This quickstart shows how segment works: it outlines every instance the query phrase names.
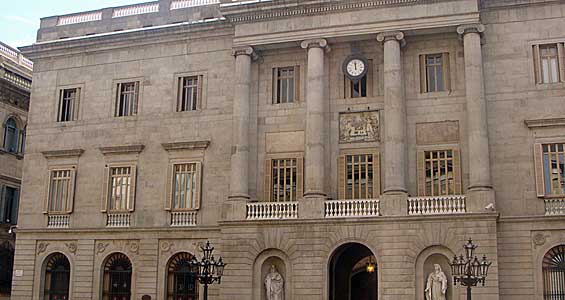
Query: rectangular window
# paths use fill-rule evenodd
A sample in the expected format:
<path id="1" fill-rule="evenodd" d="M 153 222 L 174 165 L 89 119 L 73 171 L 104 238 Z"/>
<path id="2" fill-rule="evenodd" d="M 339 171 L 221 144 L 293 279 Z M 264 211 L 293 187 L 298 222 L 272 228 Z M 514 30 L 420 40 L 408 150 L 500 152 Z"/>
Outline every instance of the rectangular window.
<path id="1" fill-rule="evenodd" d="M 0 187 L 0 223 L 7 224 L 17 224 L 17 217 L 19 202 L 19 192 L 17 188 L 6 186 L 2 186 L 4 187 Z"/>
<path id="2" fill-rule="evenodd" d="M 266 164 L 265 185 L 265 201 L 278 202 L 285 202 L 296 201 L 303 196 L 303 158 L 278 158 L 276 159 L 268 159 Z"/>
<path id="3" fill-rule="evenodd" d="M 192 111 L 196 110 L 200 107 L 202 96 L 202 76 L 188 76 L 184 77 L 179 77 L 178 80 L 177 112 L 188 111 Z"/>
<path id="4" fill-rule="evenodd" d="M 347 98 L 360 98 L 372 96 L 372 64 L 373 64 L 372 60 L 368 60 L 369 67 L 366 75 L 360 79 L 356 81 L 354 81 L 344 76 L 344 96 L 347 100 Z"/>
<path id="5" fill-rule="evenodd" d="M 69 89 L 61 89 L 60 91 L 58 107 L 58 111 L 57 122 L 65 122 L 74 121 L 78 119 L 80 99 L 81 88 L 71 88 Z"/>
<path id="6" fill-rule="evenodd" d="M 339 200 L 362 199 L 377 199 L 380 195 L 380 162 L 379 153 L 361 153 L 359 154 L 348 154 L 340 156 L 338 162 L 338 196 Z"/>
<path id="7" fill-rule="evenodd" d="M 115 108 L 115 116 L 117 117 L 132 116 L 137 114 L 138 103 L 139 97 L 139 80 L 134 82 L 130 82 L 118 83 L 117 88 L 117 96 Z"/>
<path id="8" fill-rule="evenodd" d="M 421 92 L 425 93 L 445 91 L 449 90 L 449 53 L 440 53 L 438 54 L 429 54 L 420 56 L 420 68 Z"/>
<path id="9" fill-rule="evenodd" d="M 133 209 L 133 204 L 135 188 L 133 184 L 134 178 L 131 165 L 126 167 L 120 166 L 122 167 L 112 167 L 108 169 L 110 174 L 109 181 L 108 206 L 108 211 L 129 211 Z"/>
<path id="10" fill-rule="evenodd" d="M 48 213 L 60 214 L 72 212 L 72 206 L 74 195 L 74 187 L 75 169 L 61 169 L 59 170 L 51 170 L 50 175 L 50 181 L 48 195 Z"/>
<path id="11" fill-rule="evenodd" d="M 460 172 L 460 163 L 459 150 L 449 149 L 444 150 L 422 151 L 418 153 L 418 192 L 419 196 L 436 196 L 457 195 L 461 193 Z"/>
<path id="12" fill-rule="evenodd" d="M 534 66 L 535 75 L 537 84 L 543 84 L 558 83 L 562 80 L 565 67 L 563 59 L 564 59 L 564 43 L 550 43 L 552 44 L 533 45 Z"/>
<path id="13" fill-rule="evenodd" d="M 292 103 L 298 101 L 299 97 L 299 66 L 292 66 L 288 67 L 273 68 L 273 104 Z"/>
<path id="14" fill-rule="evenodd" d="M 565 144 L 561 143 L 557 144 L 546 144 L 542 145 L 543 151 L 543 175 L 546 196 L 560 196 L 565 195 L 565 149 Z"/>
<path id="15" fill-rule="evenodd" d="M 199 208 L 200 182 L 200 163 L 182 163 L 182 164 L 173 164 L 172 193 L 172 210 L 195 210 Z"/>

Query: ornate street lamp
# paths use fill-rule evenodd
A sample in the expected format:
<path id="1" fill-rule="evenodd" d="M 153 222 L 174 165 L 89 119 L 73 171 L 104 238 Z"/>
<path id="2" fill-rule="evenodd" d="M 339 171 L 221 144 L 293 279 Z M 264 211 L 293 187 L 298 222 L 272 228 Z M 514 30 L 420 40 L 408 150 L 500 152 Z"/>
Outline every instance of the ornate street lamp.
<path id="1" fill-rule="evenodd" d="M 370 274 L 374 273 L 375 271 L 375 264 L 372 259 L 372 256 L 369 256 L 369 259 L 367 263 L 366 264 L 366 272 Z"/>
<path id="2" fill-rule="evenodd" d="M 458 258 L 456 255 L 450 264 L 452 269 L 453 282 L 454 286 L 458 283 L 462 286 L 467 286 L 467 300 L 471 300 L 471 289 L 480 283 L 485 287 L 485 281 L 488 274 L 488 270 L 492 262 L 487 261 L 486 254 L 481 260 L 474 254 L 477 247 L 470 238 L 468 242 L 464 247 L 465 251 L 465 257 L 461 254 Z"/>
<path id="3" fill-rule="evenodd" d="M 223 275 L 224 268 L 226 265 L 223 261 L 221 256 L 217 262 L 212 254 L 214 249 L 211 245 L 209 241 L 204 245 L 200 247 L 203 253 L 202 261 L 198 261 L 194 256 L 191 261 L 190 264 L 195 275 L 200 284 L 204 285 L 204 300 L 208 300 L 208 285 L 212 284 L 216 282 L 219 284 L 221 283 L 221 278 Z"/>

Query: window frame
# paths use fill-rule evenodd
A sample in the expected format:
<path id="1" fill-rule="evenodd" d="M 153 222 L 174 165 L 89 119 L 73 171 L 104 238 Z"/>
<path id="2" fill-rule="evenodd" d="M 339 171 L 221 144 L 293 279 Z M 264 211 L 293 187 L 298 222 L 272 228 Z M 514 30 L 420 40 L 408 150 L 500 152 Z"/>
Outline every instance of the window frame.
<path id="1" fill-rule="evenodd" d="M 56 108 L 56 123 L 68 123 L 77 121 L 80 118 L 81 104 L 83 90 L 82 86 L 67 86 L 63 87 L 59 87 L 58 92 Z M 75 90 L 76 95 L 73 99 L 72 110 L 71 108 L 72 113 L 69 120 L 62 120 L 63 115 L 62 112 L 63 107 L 62 104 L 65 98 L 64 96 L 66 91 L 70 91 Z"/>
<path id="2" fill-rule="evenodd" d="M 423 53 L 419 54 L 419 64 L 420 94 L 427 94 L 447 92 L 451 92 L 451 56 L 449 51 L 438 51 L 431 53 Z M 428 65 L 428 60 L 427 60 L 429 56 L 441 56 L 442 61 L 440 70 L 442 71 L 442 79 L 443 89 L 438 89 L 437 76 L 437 71 L 436 74 L 436 82 L 434 87 L 436 90 L 429 90 Z"/>
<path id="3" fill-rule="evenodd" d="M 115 119 L 122 119 L 135 118 L 139 115 L 142 101 L 143 97 L 144 79 L 143 77 L 138 77 L 136 78 L 131 78 L 115 80 L 113 81 L 112 98 L 113 96 L 112 105 L 110 111 L 110 116 Z M 123 115 L 119 115 L 117 110 L 120 99 L 121 93 L 121 85 L 129 83 L 133 83 L 137 85 L 136 94 L 136 102 L 134 106 L 135 110 L 135 114 Z"/>
<path id="4" fill-rule="evenodd" d="M 171 111 L 177 114 L 187 114 L 196 113 L 200 112 L 206 108 L 207 90 L 208 72 L 204 70 L 196 71 L 177 73 L 173 74 L 172 83 L 172 95 L 171 108 L 170 106 Z M 186 77 L 198 77 L 198 85 L 197 106 L 195 110 L 185 110 L 183 111 L 178 109 L 179 100 L 180 94 L 180 84 L 179 80 Z"/>
<path id="5" fill-rule="evenodd" d="M 379 149 L 357 149 L 353 150 L 348 150 L 342 151 L 338 157 L 337 167 L 338 171 L 337 181 L 338 179 L 337 190 L 338 200 L 354 200 L 375 199 L 379 199 L 382 192 L 381 187 L 381 170 L 380 153 Z M 373 185 L 372 183 L 373 194 L 371 198 L 358 198 L 354 197 L 354 193 L 352 193 L 352 198 L 347 198 L 347 189 L 348 185 L 347 182 L 348 178 L 347 169 L 347 156 L 358 156 L 360 155 L 372 155 Z"/>
<path id="6" fill-rule="evenodd" d="M 288 64 L 286 65 L 277 66 L 272 68 L 272 88 L 271 92 L 272 96 L 272 100 L 271 104 L 276 105 L 296 103 L 301 101 L 300 93 L 301 89 L 300 87 L 301 71 L 300 73 L 301 68 L 299 64 L 290 65 Z M 287 84 L 287 98 L 285 103 L 280 99 L 279 90 L 281 84 L 281 80 L 290 80 L 292 77 L 293 87 L 292 95 L 293 95 L 292 101 L 288 101 L 288 95 L 291 95 L 288 92 L 289 87 Z M 280 71 L 286 69 L 292 69 L 293 73 L 293 77 L 288 76 L 284 78 L 281 78 Z"/>
<path id="7" fill-rule="evenodd" d="M 536 143 L 534 145 L 534 164 L 536 184 L 536 193 L 538 198 L 550 199 L 555 198 L 561 198 L 565 197 L 565 192 L 561 194 L 548 194 L 546 190 L 546 180 L 544 162 L 544 152 L 543 147 L 547 145 L 555 145 L 562 144 L 565 150 L 565 145 L 565 141 L 546 141 L 548 142 Z M 561 181 L 565 180 L 563 177 Z M 564 155 L 565 157 L 565 152 L 563 150 Z M 557 175 L 560 176 L 560 174 Z"/>
<path id="8" fill-rule="evenodd" d="M 191 159 L 187 160 L 183 159 L 176 159 L 170 161 L 168 165 L 167 178 L 166 197 L 165 210 L 173 212 L 194 211 L 198 211 L 200 208 L 202 200 L 202 192 L 203 170 L 203 164 L 202 160 L 197 160 Z M 195 207 L 191 208 L 175 208 L 173 201 L 173 194 L 175 191 L 174 187 L 175 183 L 174 177 L 175 173 L 175 166 L 182 165 L 185 164 L 195 164 L 196 170 L 196 187 L 197 189 L 195 199 Z"/>
<path id="9" fill-rule="evenodd" d="M 554 41 L 540 41 L 531 45 L 532 47 L 533 67 L 534 81 L 536 85 L 550 85 L 565 82 L 565 46 L 562 40 Z M 557 49 L 557 53 L 556 57 L 557 61 L 557 75 L 556 81 L 552 82 L 544 82 L 543 77 L 543 68 L 541 48 L 549 46 L 551 45 L 555 45 Z"/>
<path id="10" fill-rule="evenodd" d="M 178 76 L 177 79 L 176 93 L 175 100 L 176 98 L 175 109 L 176 112 L 184 112 L 197 111 L 201 110 L 203 95 L 203 87 L 204 75 L 192 75 L 188 76 Z M 193 108 L 181 110 L 181 104 L 184 104 L 185 99 L 181 99 L 185 92 L 180 92 L 185 89 L 184 81 L 188 79 L 196 79 L 196 85 L 192 87 L 196 89 L 196 97 L 192 100 L 196 101 L 196 105 L 194 105 L 194 110 Z"/>
<path id="11" fill-rule="evenodd" d="M 17 225 L 18 219 L 18 213 L 19 207 L 21 186 L 11 184 L 1 183 L 0 181 L 0 224 L 6 224 Z M 6 204 L 7 206 L 6 197 L 8 188 L 13 189 L 14 191 L 14 197 L 10 205 L 10 209 L 8 213 L 6 210 Z M 7 212 L 10 218 L 9 217 L 10 222 L 7 222 L 8 218 Z"/>
<path id="12" fill-rule="evenodd" d="M 268 154 L 265 159 L 264 166 L 264 171 L 263 178 L 264 176 L 263 195 L 263 202 L 297 202 L 303 199 L 304 189 L 304 153 L 280 153 L 278 154 Z M 272 174 L 273 168 L 272 164 L 274 160 L 284 160 L 287 159 L 296 159 L 296 180 L 295 178 L 296 185 L 295 198 L 287 201 L 274 201 L 272 197 L 273 197 L 273 176 Z"/>
<path id="13" fill-rule="evenodd" d="M 47 184 L 44 199 L 44 209 L 43 213 L 50 215 L 67 215 L 72 213 L 74 209 L 74 203 L 76 191 L 76 183 L 77 167 L 76 163 L 71 165 L 63 165 L 53 166 L 48 169 Z M 67 201 L 67 207 L 60 211 L 54 211 L 50 209 L 52 202 L 51 196 L 51 192 L 53 177 L 53 173 L 60 171 L 69 171 L 69 184 L 68 191 L 71 193 Z"/>
<path id="14" fill-rule="evenodd" d="M 20 128 L 19 119 L 14 115 L 9 115 L 5 120 L 2 125 L 2 148 L 5 152 L 13 154 L 20 154 L 19 149 L 20 151 Z M 13 137 L 14 141 L 10 141 L 15 142 L 15 149 L 7 148 L 8 144 L 7 140 L 8 136 L 8 128 L 14 128 Z M 14 123 L 14 127 L 9 127 L 7 123 L 11 121 Z M 14 146 L 12 143 L 11 147 Z"/>
<path id="15" fill-rule="evenodd" d="M 363 78 L 365 80 L 366 88 L 366 95 L 364 96 L 361 95 L 357 97 L 353 97 L 352 93 L 353 85 L 354 81 L 350 79 L 343 73 L 343 99 L 363 99 L 370 98 L 375 96 L 374 81 L 374 75 L 375 67 L 373 58 L 367 59 L 368 67 L 367 74 L 366 72 L 365 76 L 358 80 L 358 84 L 362 85 Z"/>
<path id="16" fill-rule="evenodd" d="M 462 195 L 463 191 L 462 172 L 461 152 L 458 145 L 446 145 L 442 146 L 437 145 L 430 147 L 420 147 L 417 151 L 416 165 L 417 195 L 420 197 L 445 197 Z M 427 195 L 426 186 L 426 152 L 439 152 L 442 151 L 452 151 L 452 155 L 453 181 L 453 194 L 449 194 L 449 188 L 447 194 Z M 433 182 L 433 175 L 432 180 Z"/>
<path id="17" fill-rule="evenodd" d="M 137 163 L 133 162 L 129 163 L 108 163 L 104 168 L 104 176 L 103 195 L 102 212 L 111 214 L 118 213 L 130 213 L 134 212 L 135 208 L 136 197 L 137 179 Z M 119 168 L 127 168 L 130 168 L 130 175 L 129 193 L 131 198 L 130 205 L 124 209 L 110 209 L 110 205 L 109 201 L 111 200 L 110 193 L 112 189 L 110 180 L 111 174 L 112 169 Z"/>

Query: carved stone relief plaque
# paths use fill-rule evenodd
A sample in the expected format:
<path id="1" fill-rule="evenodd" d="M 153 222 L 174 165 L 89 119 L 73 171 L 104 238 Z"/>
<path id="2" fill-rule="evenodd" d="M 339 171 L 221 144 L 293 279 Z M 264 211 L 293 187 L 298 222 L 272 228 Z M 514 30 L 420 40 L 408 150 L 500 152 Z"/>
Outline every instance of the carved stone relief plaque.
<path id="1" fill-rule="evenodd" d="M 342 143 L 371 142 L 379 141 L 380 139 L 379 129 L 380 125 L 379 111 L 367 111 L 363 112 L 350 112 L 340 113 L 339 120 L 339 142 Z"/>

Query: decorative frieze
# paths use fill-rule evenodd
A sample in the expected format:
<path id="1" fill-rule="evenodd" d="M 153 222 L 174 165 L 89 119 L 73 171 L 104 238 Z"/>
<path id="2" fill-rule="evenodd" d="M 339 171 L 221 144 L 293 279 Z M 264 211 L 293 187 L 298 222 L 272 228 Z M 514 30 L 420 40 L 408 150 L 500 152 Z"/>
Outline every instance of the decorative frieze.
<path id="1" fill-rule="evenodd" d="M 366 112 L 353 112 L 341 113 L 339 116 L 339 142 L 342 143 L 369 142 L 375 142 L 380 140 L 380 135 L 379 131 L 380 125 L 379 111 L 368 111 Z"/>

